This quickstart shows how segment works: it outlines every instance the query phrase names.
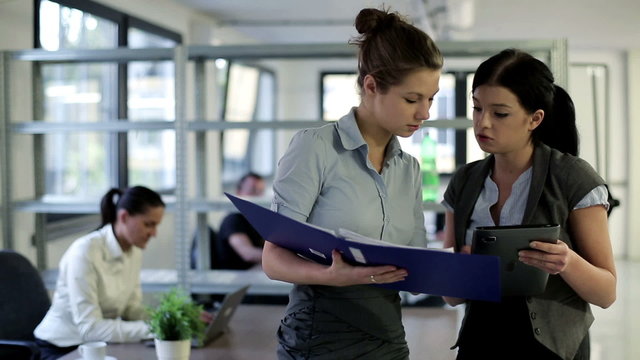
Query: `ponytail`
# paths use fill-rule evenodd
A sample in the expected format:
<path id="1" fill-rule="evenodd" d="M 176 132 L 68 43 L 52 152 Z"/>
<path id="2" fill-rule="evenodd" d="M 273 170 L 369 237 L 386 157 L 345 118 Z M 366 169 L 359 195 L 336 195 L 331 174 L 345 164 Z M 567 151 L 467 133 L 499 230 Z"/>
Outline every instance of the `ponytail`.
<path id="1" fill-rule="evenodd" d="M 117 210 L 117 204 L 119 200 L 122 196 L 122 191 L 116 188 L 112 188 L 103 196 L 100 204 L 101 218 L 101 224 L 99 228 L 101 228 L 106 225 L 114 223 L 116 218 Z M 118 196 L 114 199 L 115 194 Z"/>
<path id="2" fill-rule="evenodd" d="M 545 114 L 545 117 L 540 126 L 534 130 L 533 135 L 534 141 L 538 141 L 543 143 L 564 153 L 568 153 L 578 157 L 579 149 L 579 137 L 576 122 L 574 103 L 567 92 L 561 87 L 554 84 L 554 95 L 552 104 L 550 114 Z"/>

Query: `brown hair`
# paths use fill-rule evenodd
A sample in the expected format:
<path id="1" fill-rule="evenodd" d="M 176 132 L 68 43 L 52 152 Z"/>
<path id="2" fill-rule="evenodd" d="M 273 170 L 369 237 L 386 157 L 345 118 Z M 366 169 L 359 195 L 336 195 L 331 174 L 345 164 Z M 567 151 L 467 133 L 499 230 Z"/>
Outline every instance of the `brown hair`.
<path id="1" fill-rule="evenodd" d="M 359 46 L 358 68 L 359 72 L 357 82 L 360 89 L 362 89 L 365 76 L 370 74 L 374 78 L 379 89 L 384 93 L 392 86 L 400 84 L 409 73 L 417 69 L 424 68 L 435 70 L 440 70 L 443 65 L 443 58 L 440 51 L 432 39 L 424 32 L 406 21 L 397 13 L 382 9 L 365 8 L 360 11 L 355 20 L 355 27 L 360 35 L 350 41 L 350 43 Z"/>

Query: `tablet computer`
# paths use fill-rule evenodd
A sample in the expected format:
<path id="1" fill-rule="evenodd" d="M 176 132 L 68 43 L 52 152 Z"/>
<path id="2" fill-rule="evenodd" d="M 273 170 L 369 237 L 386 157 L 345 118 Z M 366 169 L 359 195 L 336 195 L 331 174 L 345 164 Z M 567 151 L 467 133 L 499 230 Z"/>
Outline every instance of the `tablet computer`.
<path id="1" fill-rule="evenodd" d="M 499 256 L 501 263 L 501 282 L 502 296 L 527 296 L 538 295 L 544 292 L 548 278 L 548 273 L 529 265 L 522 263 L 518 258 L 518 251 L 525 249 L 534 250 L 528 245 L 533 240 L 555 243 L 559 237 L 560 226 L 556 224 L 546 224 L 542 225 L 526 225 L 479 227 L 475 228 L 471 250 L 472 254 L 490 255 Z"/>

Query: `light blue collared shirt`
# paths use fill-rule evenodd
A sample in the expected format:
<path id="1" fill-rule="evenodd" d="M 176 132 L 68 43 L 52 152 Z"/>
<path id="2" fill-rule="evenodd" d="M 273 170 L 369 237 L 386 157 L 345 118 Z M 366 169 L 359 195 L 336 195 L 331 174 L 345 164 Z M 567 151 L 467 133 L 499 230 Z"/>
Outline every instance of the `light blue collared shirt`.
<path id="1" fill-rule="evenodd" d="M 356 125 L 355 109 L 335 123 L 316 128 L 299 131 L 293 138 L 285 155 L 280 159 L 273 187 L 274 191 L 272 209 L 289 217 L 335 231 L 342 228 L 376 239 L 398 244 L 427 247 L 421 196 L 421 177 L 419 163 L 415 158 L 404 152 L 394 135 L 388 145 L 382 171 L 378 173 L 368 159 L 368 147 Z"/>

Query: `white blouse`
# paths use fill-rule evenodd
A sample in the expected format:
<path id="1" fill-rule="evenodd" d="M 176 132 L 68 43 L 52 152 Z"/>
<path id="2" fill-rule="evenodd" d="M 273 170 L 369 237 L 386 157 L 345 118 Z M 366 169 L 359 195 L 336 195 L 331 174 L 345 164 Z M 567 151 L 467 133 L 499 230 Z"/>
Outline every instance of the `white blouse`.
<path id="1" fill-rule="evenodd" d="M 75 241 L 64 254 L 60 262 L 58 278 L 51 308 L 33 333 L 36 337 L 60 347 L 72 346 L 91 341 L 124 342 L 134 342 L 153 337 L 146 323 L 142 321 L 145 312 L 142 303 L 142 293 L 140 285 L 141 250 L 134 247 L 123 253 L 110 224 Z"/>

